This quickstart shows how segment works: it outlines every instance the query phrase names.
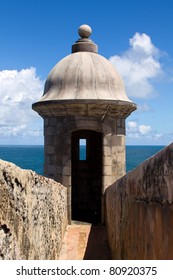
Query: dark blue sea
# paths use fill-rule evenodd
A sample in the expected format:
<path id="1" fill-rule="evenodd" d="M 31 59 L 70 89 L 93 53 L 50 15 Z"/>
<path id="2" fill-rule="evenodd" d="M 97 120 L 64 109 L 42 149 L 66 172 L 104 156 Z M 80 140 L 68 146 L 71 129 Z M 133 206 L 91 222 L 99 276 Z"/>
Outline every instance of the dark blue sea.
<path id="1" fill-rule="evenodd" d="M 0 146 L 0 159 L 15 163 L 15 164 L 24 169 L 30 169 L 42 175 L 43 173 L 44 154 L 44 150 L 43 146 L 35 146 L 31 145 L 33 146 Z M 138 165 L 148 158 L 155 154 L 160 150 L 164 148 L 164 146 L 127 146 L 126 149 L 126 170 L 127 172 L 133 169 Z M 83 147 L 83 151 L 85 149 L 84 145 Z"/>

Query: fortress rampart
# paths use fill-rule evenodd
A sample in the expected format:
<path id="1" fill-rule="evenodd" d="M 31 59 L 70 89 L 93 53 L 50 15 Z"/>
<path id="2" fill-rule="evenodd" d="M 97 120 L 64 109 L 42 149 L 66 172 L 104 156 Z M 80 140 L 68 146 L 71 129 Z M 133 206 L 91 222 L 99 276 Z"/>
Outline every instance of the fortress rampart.
<path id="1" fill-rule="evenodd" d="M 107 189 L 105 194 L 106 204 L 106 219 L 109 243 L 111 250 L 113 259 L 173 259 L 173 144 L 171 144 L 155 155 L 145 161 L 135 169 L 128 173 Z"/>

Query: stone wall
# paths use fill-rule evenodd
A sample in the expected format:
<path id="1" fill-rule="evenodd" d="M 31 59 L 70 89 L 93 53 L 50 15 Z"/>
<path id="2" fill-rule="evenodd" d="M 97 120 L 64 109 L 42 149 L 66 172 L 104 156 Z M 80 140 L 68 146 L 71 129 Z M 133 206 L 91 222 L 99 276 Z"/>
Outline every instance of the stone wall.
<path id="1" fill-rule="evenodd" d="M 0 259 L 12 260 L 13 259 L 40 259 L 45 260 L 54 259 L 58 259 L 59 252 L 61 247 L 62 240 L 67 224 L 67 197 L 66 188 L 51 179 L 46 178 L 38 175 L 34 172 L 29 170 L 23 170 L 11 163 L 0 160 Z"/>
<path id="2" fill-rule="evenodd" d="M 102 120 L 98 117 L 82 117 L 74 116 L 64 117 L 62 116 L 58 117 L 49 117 L 44 117 L 44 141 L 45 139 L 44 153 L 45 157 L 44 158 L 44 174 L 48 177 L 52 178 L 57 181 L 61 183 L 67 187 L 71 187 L 71 142 L 72 132 L 82 130 L 87 130 L 96 131 L 102 133 L 103 137 L 103 187 L 104 191 L 108 186 L 121 177 L 125 174 L 125 119 L 121 118 L 106 118 Z"/>
<path id="3" fill-rule="evenodd" d="M 120 179 L 114 184 L 107 188 L 106 195 L 106 219 L 109 243 L 111 250 L 113 259 L 173 259 L 173 144 L 171 144 L 155 155 L 147 160 L 136 168 Z"/>
<path id="4" fill-rule="evenodd" d="M 72 142 L 72 134 L 74 131 L 87 130 L 102 133 L 103 143 L 103 154 L 102 187 L 102 198 L 106 189 L 110 185 L 125 174 L 125 118 L 114 118 L 106 116 L 101 117 L 98 111 L 98 117 L 88 115 L 84 116 L 59 116 L 55 117 L 53 116 L 44 118 L 44 138 L 45 142 L 44 149 L 44 174 L 67 187 L 68 195 L 68 220 L 71 224 L 71 188 L 72 176 L 71 172 L 72 168 L 71 156 L 73 147 Z M 96 111 L 94 108 L 93 110 L 89 110 L 90 114 Z M 102 213 L 104 212 L 104 206 L 102 206 Z M 104 221 L 104 215 L 102 214 L 102 221 Z M 78 110 L 81 110 L 80 105 Z M 103 205 L 103 198 L 102 203 Z"/>

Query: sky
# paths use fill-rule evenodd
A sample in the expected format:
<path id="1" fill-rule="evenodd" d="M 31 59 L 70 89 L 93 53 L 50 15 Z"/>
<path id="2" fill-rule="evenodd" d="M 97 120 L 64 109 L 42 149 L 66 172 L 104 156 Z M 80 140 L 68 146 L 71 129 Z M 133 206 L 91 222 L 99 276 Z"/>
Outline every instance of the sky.
<path id="1" fill-rule="evenodd" d="M 93 30 L 91 38 L 99 47 L 99 53 L 111 61 L 124 80 L 127 96 L 137 104 L 138 109 L 129 116 L 126 121 L 126 145 L 167 145 L 173 141 L 173 30 L 173 23 L 172 19 L 173 9 L 173 0 L 152 0 L 148 1 L 130 0 L 85 1 L 31 0 L 0 1 L 0 145 L 40 145 L 44 144 L 43 131 L 43 120 L 36 112 L 31 109 L 33 103 L 39 100 L 43 93 L 45 80 L 53 66 L 64 57 L 71 53 L 71 46 L 79 37 L 77 31 L 79 26 L 83 24 L 89 24 Z"/>

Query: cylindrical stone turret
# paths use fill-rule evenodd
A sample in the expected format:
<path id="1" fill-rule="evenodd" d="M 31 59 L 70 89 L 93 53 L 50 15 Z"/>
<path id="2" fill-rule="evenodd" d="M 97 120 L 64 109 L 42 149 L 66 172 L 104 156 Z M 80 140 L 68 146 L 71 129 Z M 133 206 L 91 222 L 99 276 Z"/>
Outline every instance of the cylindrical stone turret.
<path id="1" fill-rule="evenodd" d="M 92 32 L 91 28 L 87 25 L 83 25 L 79 27 L 78 33 L 81 37 L 72 45 L 72 53 L 64 58 L 56 64 L 49 74 L 46 81 L 43 95 L 39 101 L 33 104 L 33 109 L 44 118 L 44 133 L 45 145 L 44 174 L 60 182 L 68 188 L 69 222 L 73 219 L 98 223 L 104 221 L 104 207 L 103 198 L 106 188 L 119 178 L 125 174 L 125 119 L 136 109 L 136 105 L 127 97 L 122 79 L 111 63 L 105 58 L 97 53 L 98 48 L 89 37 Z M 84 157 L 81 156 L 83 150 L 84 148 Z M 85 143 L 85 148 L 81 145 Z"/>

